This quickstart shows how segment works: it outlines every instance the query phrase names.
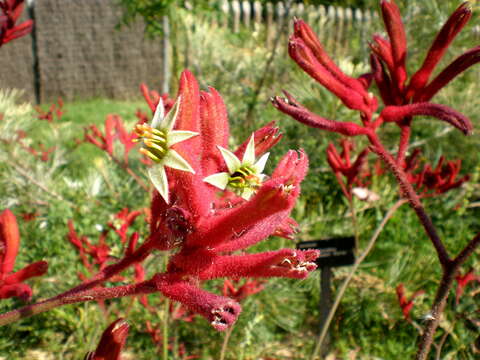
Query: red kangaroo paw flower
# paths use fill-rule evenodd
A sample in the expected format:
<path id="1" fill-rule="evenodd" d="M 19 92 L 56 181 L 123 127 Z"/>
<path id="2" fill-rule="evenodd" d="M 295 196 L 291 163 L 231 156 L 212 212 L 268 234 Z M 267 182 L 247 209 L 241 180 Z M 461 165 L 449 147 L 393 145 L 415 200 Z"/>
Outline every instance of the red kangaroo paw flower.
<path id="1" fill-rule="evenodd" d="M 393 57 L 391 45 L 389 41 L 378 34 L 373 34 L 373 41 L 368 44 L 373 53 L 372 55 L 376 56 L 377 58 L 382 60 L 385 64 L 389 70 L 392 75 L 395 68 Z"/>
<path id="2" fill-rule="evenodd" d="M 233 325 L 241 311 L 240 305 L 235 301 L 229 298 L 216 295 L 201 289 L 185 281 L 179 281 L 175 282 L 167 281 L 161 276 L 158 277 L 157 285 L 160 292 L 170 299 L 180 302 L 189 309 L 201 315 L 207 319 L 216 330 L 223 331 Z"/>
<path id="3" fill-rule="evenodd" d="M 4 284 L 11 285 L 17 283 L 21 283 L 30 278 L 44 275 L 48 269 L 48 263 L 45 261 L 39 261 L 28 265 L 22 269 L 18 271 L 7 276 L 4 280 Z"/>
<path id="4" fill-rule="evenodd" d="M 408 300 L 405 294 L 405 288 L 403 284 L 404 283 L 400 283 L 396 288 L 397 297 L 404 316 L 405 320 L 410 321 L 411 321 L 410 314 L 412 308 L 414 304 L 414 299 L 419 296 L 425 293 L 425 291 L 424 290 L 420 290 L 414 293 Z"/>
<path id="5" fill-rule="evenodd" d="M 173 149 L 177 151 L 191 166 L 195 171 L 195 173 L 172 170 L 170 178 L 174 179 L 174 182 L 178 182 L 178 186 L 176 186 L 177 198 L 182 201 L 177 205 L 200 217 L 205 216 L 210 210 L 210 204 L 214 195 L 203 180 L 203 172 L 201 168 L 202 151 L 201 146 L 201 136 L 194 136 L 190 140 L 173 145 Z M 198 83 L 193 74 L 186 70 L 181 74 L 179 94 L 181 98 L 179 113 L 174 128 L 176 130 L 201 132 L 200 125 L 200 95 Z M 198 149 L 198 151 L 192 151 L 192 149 Z"/>
<path id="6" fill-rule="evenodd" d="M 348 87 L 337 78 L 324 66 L 319 62 L 311 51 L 301 38 L 291 37 L 289 43 L 288 49 L 291 58 L 307 73 L 339 98 L 348 108 L 361 111 L 365 113 L 372 113 L 366 104 L 365 104 L 363 96 L 350 87 Z"/>
<path id="7" fill-rule="evenodd" d="M 480 46 L 476 46 L 458 57 L 440 73 L 426 86 L 415 94 L 414 99 L 417 102 L 428 101 L 441 89 L 459 74 L 480 61 Z"/>
<path id="8" fill-rule="evenodd" d="M 406 57 L 407 47 L 406 36 L 404 27 L 399 9 L 394 0 L 381 0 L 381 10 L 386 29 L 390 39 L 394 69 L 393 75 L 400 91 L 403 92 L 404 84 L 407 78 L 406 67 Z"/>
<path id="9" fill-rule="evenodd" d="M 8 274 L 13 270 L 18 252 L 20 240 L 20 235 L 16 218 L 12 212 L 8 209 L 7 209 L 0 213 L 0 281 L 3 274 Z"/>
<path id="10" fill-rule="evenodd" d="M 32 295 L 32 291 L 30 287 L 26 284 L 20 283 L 15 283 L 11 285 L 1 285 L 0 288 L 0 299 L 5 299 L 9 298 L 16 297 L 25 301 L 27 301 Z"/>
<path id="11" fill-rule="evenodd" d="M 431 116 L 447 122 L 461 131 L 466 135 L 470 134 L 473 128 L 471 121 L 466 116 L 447 106 L 438 104 L 423 102 L 425 103 L 417 103 L 401 106 L 386 106 L 380 115 L 385 122 L 399 122 L 408 117 L 421 115 L 426 116 Z"/>
<path id="12" fill-rule="evenodd" d="M 140 86 L 140 90 L 152 113 L 153 114 L 154 114 L 158 104 L 160 97 L 159 93 L 155 91 L 154 90 L 150 91 L 147 85 L 143 83 Z"/>
<path id="13" fill-rule="evenodd" d="M 218 150 L 217 145 L 226 148 L 228 147 L 229 130 L 227 109 L 220 95 L 215 89 L 210 87 L 210 92 L 201 92 L 200 98 L 201 142 L 202 154 L 202 169 L 205 174 L 211 174 L 219 172 L 224 166 L 224 161 L 221 154 Z"/>
<path id="14" fill-rule="evenodd" d="M 262 291 L 264 289 L 264 285 L 265 281 L 254 280 L 250 279 L 245 279 L 245 280 L 242 286 L 239 280 L 234 280 L 234 283 L 228 279 L 225 279 L 223 285 L 222 294 L 227 297 L 232 298 L 239 302 L 248 297 Z M 235 285 L 241 285 L 236 288 Z"/>
<path id="15" fill-rule="evenodd" d="M 271 179 L 265 182 L 250 200 L 235 208 L 224 212 L 220 215 L 204 221 L 199 224 L 195 238 L 189 239 L 189 246 L 202 244 L 214 248 L 216 252 L 232 251 L 246 248 L 260 241 L 273 234 L 278 227 L 289 215 L 300 192 L 300 183 L 305 176 L 308 165 L 308 159 L 302 151 L 299 157 L 296 152 L 290 151 L 280 162 Z"/>
<path id="16" fill-rule="evenodd" d="M 480 276 L 474 274 L 474 270 L 472 269 L 471 268 L 468 272 L 463 275 L 459 273 L 455 278 L 457 282 L 456 295 L 456 304 L 458 305 L 459 301 L 462 296 L 467 285 L 471 282 L 475 281 L 480 282 Z"/>
<path id="17" fill-rule="evenodd" d="M 408 88 L 406 97 L 411 98 L 418 90 L 423 88 L 428 81 L 431 74 L 435 67 L 441 59 L 453 40 L 471 18 L 472 14 L 471 5 L 467 2 L 463 2 L 450 17 L 440 31 L 433 42 L 429 50 L 421 67 L 412 77 Z"/>
<path id="18" fill-rule="evenodd" d="M 306 22 L 300 19 L 294 20 L 294 36 L 303 40 L 303 41 L 313 54 L 320 64 L 321 64 L 336 78 L 346 86 L 361 94 L 367 96 L 366 88 L 362 82 L 343 73 L 342 71 L 328 55 L 324 49 L 315 33 Z"/>
<path id="19" fill-rule="evenodd" d="M 310 250 L 280 249 L 282 250 L 253 254 L 222 256 L 218 257 L 212 265 L 199 275 L 201 280 L 206 280 L 221 277 L 230 277 L 234 278 L 247 277 L 282 277 L 302 279 L 306 278 L 311 271 L 315 270 L 317 266 L 314 261 L 319 257 L 319 250 Z"/>
<path id="20" fill-rule="evenodd" d="M 94 352 L 87 353 L 85 360 L 121 360 L 121 352 L 125 344 L 128 334 L 129 328 L 129 324 L 123 319 L 118 319 L 109 326 L 103 333 L 97 348 Z"/>
<path id="21" fill-rule="evenodd" d="M 275 126 L 274 120 L 263 127 L 259 129 L 254 132 L 255 154 L 255 158 L 258 158 L 265 153 L 271 148 L 277 144 L 281 139 L 283 135 L 279 132 L 279 128 Z M 242 159 L 247 146 L 250 139 L 247 139 L 242 143 L 234 153 L 240 159 Z"/>
<path id="22" fill-rule="evenodd" d="M 351 122 L 339 122 L 323 118 L 311 112 L 295 100 L 291 95 L 284 91 L 286 98 L 275 97 L 271 99 L 273 106 L 284 113 L 304 124 L 309 126 L 333 132 L 339 133 L 346 136 L 351 136 L 364 135 L 368 134 L 370 130 Z"/>

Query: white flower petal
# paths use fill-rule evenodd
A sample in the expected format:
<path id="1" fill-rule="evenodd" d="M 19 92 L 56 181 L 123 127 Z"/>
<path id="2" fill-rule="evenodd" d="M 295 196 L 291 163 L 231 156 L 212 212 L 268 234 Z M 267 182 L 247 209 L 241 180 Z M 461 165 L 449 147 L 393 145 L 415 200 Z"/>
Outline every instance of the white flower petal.
<path id="1" fill-rule="evenodd" d="M 232 174 L 239 168 L 240 168 L 242 164 L 235 154 L 224 148 L 220 146 L 217 146 L 219 150 L 220 150 L 228 169 L 229 173 Z"/>
<path id="2" fill-rule="evenodd" d="M 203 179 L 203 181 L 208 183 L 218 188 L 223 190 L 226 189 L 230 176 L 230 174 L 226 172 L 220 172 L 222 173 L 217 173 L 209 176 Z"/>
<path id="3" fill-rule="evenodd" d="M 252 134 L 246 148 L 244 155 L 243 154 L 242 164 L 251 165 L 253 165 L 255 161 L 255 151 L 254 134 Z"/>
<path id="4" fill-rule="evenodd" d="M 168 132 L 167 138 L 167 142 L 168 146 L 171 146 L 175 144 L 188 139 L 195 136 L 200 135 L 196 132 L 175 130 L 176 131 L 172 131 Z"/>
<path id="5" fill-rule="evenodd" d="M 160 128 L 165 130 L 170 131 L 172 130 L 174 126 L 178 116 L 181 100 L 181 96 L 179 96 L 176 101 L 175 103 L 166 116 L 162 122 Z"/>
<path id="6" fill-rule="evenodd" d="M 170 149 L 169 149 L 167 153 L 167 154 L 163 160 L 163 164 L 171 168 L 188 172 L 195 173 L 194 169 L 191 167 L 189 163 L 174 150 Z"/>
<path id="7" fill-rule="evenodd" d="M 151 181 L 159 193 L 168 205 L 169 199 L 169 192 L 168 181 L 166 173 L 164 166 L 160 165 L 154 165 L 148 169 L 148 173 Z"/>
<path id="8" fill-rule="evenodd" d="M 242 193 L 241 196 L 243 199 L 248 200 L 249 200 L 251 196 L 255 193 L 255 190 L 251 188 L 245 188 Z"/>
<path id="9" fill-rule="evenodd" d="M 253 166 L 253 167 L 257 174 L 261 174 L 262 173 L 264 169 L 269 156 L 269 153 L 265 153 Z"/>
<path id="10" fill-rule="evenodd" d="M 164 113 L 164 106 L 162 98 L 160 96 L 159 101 L 156 110 L 154 114 L 153 119 L 151 125 L 152 128 L 158 128 L 164 118 L 165 114 Z"/>

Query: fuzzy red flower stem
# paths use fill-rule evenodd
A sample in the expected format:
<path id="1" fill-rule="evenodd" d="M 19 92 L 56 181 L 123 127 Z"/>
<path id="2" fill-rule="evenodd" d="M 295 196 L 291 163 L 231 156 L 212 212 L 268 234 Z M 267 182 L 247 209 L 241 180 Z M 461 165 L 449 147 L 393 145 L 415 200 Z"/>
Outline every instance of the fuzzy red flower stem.
<path id="1" fill-rule="evenodd" d="M 81 302 L 103 300 L 114 298 L 157 292 L 156 281 L 152 280 L 148 280 L 141 283 L 114 287 L 110 288 L 95 288 L 77 292 L 72 294 L 65 293 L 40 302 L 22 307 L 0 315 L 0 327 L 19 320 L 25 318 L 42 313 L 61 306 Z"/>
<path id="2" fill-rule="evenodd" d="M 60 298 L 68 295 L 68 296 L 96 287 L 110 278 L 126 269 L 135 263 L 138 263 L 144 260 L 155 248 L 153 240 L 149 240 L 144 243 L 136 250 L 131 254 L 123 258 L 118 262 L 114 264 L 108 266 L 86 282 L 73 288 L 70 290 L 55 297 L 56 298 Z"/>
<path id="3" fill-rule="evenodd" d="M 387 152 L 379 140 L 376 134 L 369 134 L 369 139 L 372 145 L 372 151 L 378 154 L 390 169 L 400 185 L 400 188 L 403 194 L 408 200 L 411 206 L 417 215 L 428 236 L 432 242 L 437 252 L 438 257 L 441 264 L 444 269 L 451 263 L 451 260 L 444 245 L 440 239 L 434 226 L 430 218 L 425 211 L 419 197 L 408 180 L 405 173 L 397 163 L 390 153 Z"/>
<path id="4" fill-rule="evenodd" d="M 410 125 L 411 121 L 411 117 L 404 119 L 400 127 L 401 130 L 400 135 L 399 145 L 397 155 L 397 163 L 401 166 L 405 159 L 406 152 L 408 148 L 410 139 L 411 131 L 411 127 Z"/>

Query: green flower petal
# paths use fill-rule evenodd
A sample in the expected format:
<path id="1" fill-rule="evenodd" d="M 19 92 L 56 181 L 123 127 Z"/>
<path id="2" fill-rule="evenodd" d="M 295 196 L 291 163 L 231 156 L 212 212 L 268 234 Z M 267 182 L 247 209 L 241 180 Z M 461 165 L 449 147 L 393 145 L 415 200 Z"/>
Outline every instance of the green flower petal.
<path id="1" fill-rule="evenodd" d="M 168 146 L 171 146 L 175 144 L 188 139 L 195 136 L 200 135 L 196 132 L 175 130 L 176 131 L 172 131 L 168 132 L 167 138 L 167 142 Z"/>
<path id="2" fill-rule="evenodd" d="M 269 156 L 269 153 L 265 153 L 253 166 L 253 167 L 257 174 L 261 174 L 262 173 L 264 169 Z"/>
<path id="3" fill-rule="evenodd" d="M 163 102 L 161 98 L 159 98 L 159 101 L 155 111 L 151 125 L 151 127 L 156 128 L 159 126 L 164 118 L 165 114 L 164 113 L 164 106 Z"/>
<path id="4" fill-rule="evenodd" d="M 168 205 L 169 199 L 169 192 L 168 181 L 166 173 L 164 166 L 160 165 L 154 165 L 148 169 L 148 172 L 150 179 L 159 193 Z"/>
<path id="5" fill-rule="evenodd" d="M 158 128 L 170 131 L 172 130 L 175 124 L 176 120 L 178 116 L 181 100 L 181 96 L 179 96 L 171 109 L 163 120 Z"/>
<path id="6" fill-rule="evenodd" d="M 241 197 L 246 200 L 249 200 L 251 196 L 255 193 L 255 190 L 250 188 L 245 188 L 242 192 Z"/>
<path id="7" fill-rule="evenodd" d="M 192 173 L 195 173 L 194 169 L 191 167 L 189 163 L 174 150 L 170 149 L 169 149 L 166 156 L 165 157 L 163 163 L 164 165 L 174 169 L 185 171 Z"/>
<path id="8" fill-rule="evenodd" d="M 227 166 L 229 173 L 232 174 L 242 165 L 241 161 L 237 158 L 237 156 L 228 150 L 220 146 L 217 146 L 219 149 Z"/>
<path id="9" fill-rule="evenodd" d="M 254 135 L 252 134 L 246 148 L 244 155 L 243 154 L 242 164 L 251 165 L 253 165 L 255 161 L 255 150 Z"/>
<path id="10" fill-rule="evenodd" d="M 226 189 L 228 182 L 229 182 L 230 174 L 226 172 L 220 172 L 222 173 L 217 173 L 209 176 L 203 179 L 203 181 L 208 183 L 218 188 L 223 190 Z"/>

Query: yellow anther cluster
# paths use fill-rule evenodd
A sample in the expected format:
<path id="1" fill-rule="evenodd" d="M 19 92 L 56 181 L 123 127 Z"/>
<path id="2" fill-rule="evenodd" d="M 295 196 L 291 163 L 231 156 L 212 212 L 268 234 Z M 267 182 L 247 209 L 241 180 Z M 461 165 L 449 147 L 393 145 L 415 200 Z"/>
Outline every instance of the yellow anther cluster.
<path id="1" fill-rule="evenodd" d="M 145 155 L 152 159 L 153 161 L 158 162 L 162 160 L 165 156 L 168 150 L 166 134 L 162 131 L 154 128 L 146 124 L 140 124 L 135 126 L 135 132 L 139 137 L 138 141 L 143 140 L 144 147 L 140 148 L 140 152 Z"/>

